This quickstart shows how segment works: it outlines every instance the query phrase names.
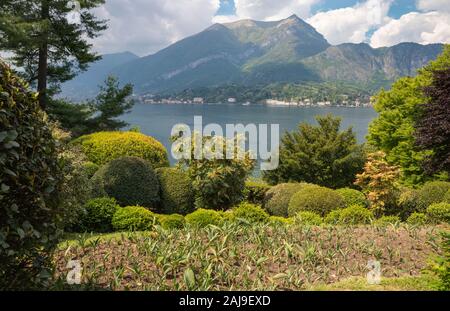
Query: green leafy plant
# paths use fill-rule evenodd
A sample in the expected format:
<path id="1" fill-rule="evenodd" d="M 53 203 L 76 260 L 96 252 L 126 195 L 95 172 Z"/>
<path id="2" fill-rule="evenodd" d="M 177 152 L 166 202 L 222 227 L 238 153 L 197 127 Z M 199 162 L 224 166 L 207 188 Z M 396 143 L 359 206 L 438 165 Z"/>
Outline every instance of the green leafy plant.
<path id="1" fill-rule="evenodd" d="M 336 190 L 336 192 L 342 196 L 344 200 L 346 207 L 353 205 L 367 206 L 368 202 L 364 194 L 361 192 L 357 190 L 349 188 L 341 188 Z"/>
<path id="2" fill-rule="evenodd" d="M 289 216 L 294 217 L 299 211 L 310 211 L 318 214 L 324 216 L 333 210 L 343 208 L 345 207 L 345 203 L 342 197 L 335 191 L 331 189 L 315 185 L 308 185 L 293 195 L 289 203 L 288 212 Z"/>
<path id="3" fill-rule="evenodd" d="M 275 216 L 288 217 L 288 208 L 290 199 L 293 195 L 304 187 L 310 184 L 304 183 L 283 183 L 272 187 L 266 192 L 263 203 L 262 207 L 271 215 Z"/>
<path id="4" fill-rule="evenodd" d="M 139 206 L 129 206 L 117 209 L 115 213 L 112 218 L 111 222 L 114 229 L 118 231 L 140 231 L 151 230 L 155 224 L 159 224 L 159 220 L 158 216 L 147 209 L 143 207 Z"/>
<path id="5" fill-rule="evenodd" d="M 251 203 L 243 202 L 236 207 L 232 209 L 232 212 L 233 218 L 239 220 L 239 219 L 243 219 L 251 223 L 266 222 L 268 221 L 269 215 L 261 207 Z"/>
<path id="6" fill-rule="evenodd" d="M 339 210 L 333 211 L 325 217 L 325 222 L 329 224 L 352 225 L 366 224 L 370 223 L 374 216 L 372 212 L 368 209 L 364 207 L 356 205 L 355 205 Z"/>
<path id="7" fill-rule="evenodd" d="M 214 210 L 202 209 L 201 208 L 185 216 L 186 222 L 191 225 L 198 227 L 204 227 L 210 224 L 214 225 L 218 225 L 222 222 L 222 218 L 220 213 Z"/>
<path id="8" fill-rule="evenodd" d="M 80 145 L 83 151 L 91 162 L 100 165 L 105 164 L 113 160 L 121 157 L 130 156 L 138 157 L 148 161 L 152 164 L 153 168 L 164 167 L 169 165 L 167 151 L 161 143 L 152 137 L 136 132 L 122 132 L 117 131 L 113 132 L 100 132 L 88 135 L 82 136 L 71 142 L 76 145 Z"/>
<path id="9" fill-rule="evenodd" d="M 414 212 L 408 217 L 406 222 L 410 225 L 417 225 L 417 226 L 421 225 L 425 225 L 429 223 L 429 219 L 428 218 L 424 213 Z"/>
<path id="10" fill-rule="evenodd" d="M 263 204 L 264 198 L 266 193 L 271 187 L 266 183 L 261 181 L 257 181 L 247 180 L 245 183 L 244 193 L 243 191 L 245 201 L 255 204 Z"/>
<path id="11" fill-rule="evenodd" d="M 157 208 L 160 199 L 159 197 L 160 189 L 158 179 L 150 163 L 140 158 L 134 157 L 124 157 L 113 160 L 99 169 L 92 178 L 95 192 L 98 196 L 107 196 L 115 198 L 119 204 L 123 206 L 130 205 L 139 205 L 151 208 Z"/>
<path id="12" fill-rule="evenodd" d="M 323 222 L 323 218 L 319 215 L 316 213 L 308 211 L 301 211 L 303 212 L 298 212 L 293 218 L 293 220 L 294 224 L 303 225 L 312 225 L 317 226 L 322 224 Z"/>
<path id="13" fill-rule="evenodd" d="M 373 223 L 376 226 L 380 226 L 395 225 L 400 223 L 401 221 L 400 217 L 390 215 L 392 216 L 383 216 L 375 220 Z"/>
<path id="14" fill-rule="evenodd" d="M 60 214 L 58 197 L 63 178 L 58 162 L 56 143 L 45 115 L 39 107 L 36 95 L 28 90 L 28 86 L 14 74 L 7 65 L 0 61 L 0 241 L 0 289 L 17 289 L 38 288 L 49 284 L 50 252 L 56 244 L 59 231 L 57 218 Z"/>
<path id="15" fill-rule="evenodd" d="M 443 202 L 441 203 L 436 203 L 432 204 L 426 209 L 426 213 L 425 213 L 429 220 L 434 223 L 450 223 L 450 203 Z"/>
<path id="16" fill-rule="evenodd" d="M 115 213 L 120 207 L 114 198 L 97 198 L 89 201 L 84 205 L 85 211 L 85 215 L 82 216 L 79 223 L 79 227 L 84 231 L 101 232 L 110 232 L 113 230 L 112 223 L 112 219 Z"/>
<path id="17" fill-rule="evenodd" d="M 192 189 L 192 185 L 188 174 L 177 168 L 158 168 L 156 171 L 161 190 L 161 202 L 162 212 L 169 214 L 173 213 L 177 213 L 185 215 L 193 211 L 194 209 L 194 197 Z"/>
<path id="18" fill-rule="evenodd" d="M 160 215 L 159 219 L 162 227 L 166 229 L 178 229 L 183 228 L 186 222 L 185 217 L 179 214 L 171 214 L 169 215 Z"/>

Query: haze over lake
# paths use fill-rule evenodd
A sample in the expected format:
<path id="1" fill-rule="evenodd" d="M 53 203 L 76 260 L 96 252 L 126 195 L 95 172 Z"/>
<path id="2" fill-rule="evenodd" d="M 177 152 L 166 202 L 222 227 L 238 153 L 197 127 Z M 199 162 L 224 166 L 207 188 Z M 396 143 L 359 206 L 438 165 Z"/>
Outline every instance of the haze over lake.
<path id="1" fill-rule="evenodd" d="M 234 124 L 241 123 L 245 125 L 251 123 L 259 124 L 262 123 L 269 124 L 278 123 L 280 127 L 280 134 L 295 129 L 300 122 L 305 122 L 316 124 L 314 117 L 320 115 L 331 113 L 342 118 L 342 128 L 352 127 L 357 136 L 359 142 L 364 142 L 367 131 L 368 125 L 372 119 L 376 117 L 377 113 L 371 108 L 312 107 L 308 108 L 292 107 L 284 107 L 260 105 L 254 105 L 244 106 L 240 104 L 218 104 L 184 105 L 146 104 L 136 104 L 130 113 L 125 115 L 121 118 L 130 124 L 130 126 L 139 126 L 142 133 L 152 136 L 164 144 L 168 151 L 171 163 L 176 162 L 170 155 L 170 149 L 171 145 L 169 140 L 172 127 L 178 123 L 184 123 L 188 125 L 193 129 L 194 116 L 203 116 L 203 126 L 209 123 L 219 123 L 225 132 L 225 124 Z"/>

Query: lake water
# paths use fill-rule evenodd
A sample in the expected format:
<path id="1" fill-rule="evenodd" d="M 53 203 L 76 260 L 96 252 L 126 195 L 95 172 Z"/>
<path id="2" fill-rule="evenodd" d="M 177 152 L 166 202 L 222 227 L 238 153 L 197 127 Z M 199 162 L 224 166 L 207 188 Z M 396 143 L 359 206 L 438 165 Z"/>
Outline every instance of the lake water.
<path id="1" fill-rule="evenodd" d="M 172 127 L 178 123 L 184 123 L 189 125 L 193 130 L 194 116 L 202 116 L 203 120 L 203 126 L 209 123 L 217 123 L 221 125 L 225 132 L 225 124 L 234 124 L 241 123 L 245 125 L 250 123 L 259 124 L 272 124 L 277 123 L 280 127 L 280 136 L 285 131 L 295 130 L 300 122 L 305 122 L 316 124 L 314 117 L 317 115 L 331 114 L 342 117 L 342 129 L 352 126 L 356 134 L 359 142 L 364 142 L 369 122 L 378 115 L 372 108 L 314 107 L 307 108 L 303 107 L 273 106 L 259 105 L 223 104 L 186 105 L 146 104 L 136 104 L 130 113 L 121 118 L 132 126 L 139 126 L 142 133 L 152 136 L 164 144 L 168 151 L 170 156 L 171 145 L 169 140 Z M 170 158 L 171 162 L 174 163 L 174 159 Z"/>

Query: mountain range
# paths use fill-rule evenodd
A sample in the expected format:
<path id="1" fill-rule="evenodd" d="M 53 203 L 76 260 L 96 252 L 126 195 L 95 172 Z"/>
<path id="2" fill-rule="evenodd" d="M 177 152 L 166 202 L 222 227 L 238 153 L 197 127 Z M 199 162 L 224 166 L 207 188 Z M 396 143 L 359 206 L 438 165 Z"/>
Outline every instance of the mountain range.
<path id="1" fill-rule="evenodd" d="M 104 55 L 101 60 L 91 65 L 88 70 L 62 86 L 62 95 L 74 99 L 80 99 L 95 95 L 98 85 L 110 74 L 117 76 L 121 83 L 132 83 L 136 94 L 153 93 L 168 93 L 203 87 L 217 87 L 231 84 L 244 86 L 265 85 L 276 83 L 328 82 L 335 81 L 358 84 L 375 89 L 387 86 L 398 77 L 415 75 L 417 69 L 422 67 L 439 55 L 443 48 L 442 44 L 421 45 L 414 43 L 402 43 L 391 47 L 373 48 L 366 43 L 332 45 L 310 25 L 295 15 L 279 21 L 267 22 L 244 20 L 223 24 L 215 24 L 199 33 L 181 40 L 151 55 L 139 57 L 129 52 Z"/>

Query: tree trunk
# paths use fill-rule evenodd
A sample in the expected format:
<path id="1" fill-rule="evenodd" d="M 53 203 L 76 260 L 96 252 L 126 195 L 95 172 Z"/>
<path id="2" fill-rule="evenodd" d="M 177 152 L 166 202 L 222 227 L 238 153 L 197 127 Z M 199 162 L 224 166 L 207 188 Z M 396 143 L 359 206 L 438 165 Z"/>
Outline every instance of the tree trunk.
<path id="1" fill-rule="evenodd" d="M 38 73 L 38 81 L 37 90 L 39 94 L 38 98 L 41 108 L 45 110 L 47 101 L 46 95 L 47 87 L 48 55 L 48 38 L 47 29 L 44 29 L 42 36 L 40 45 L 39 50 Z M 44 21 L 49 19 L 49 8 L 47 0 L 42 0 L 41 5 L 41 20 Z"/>

